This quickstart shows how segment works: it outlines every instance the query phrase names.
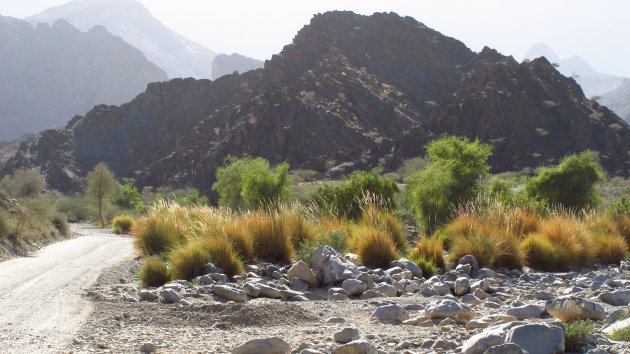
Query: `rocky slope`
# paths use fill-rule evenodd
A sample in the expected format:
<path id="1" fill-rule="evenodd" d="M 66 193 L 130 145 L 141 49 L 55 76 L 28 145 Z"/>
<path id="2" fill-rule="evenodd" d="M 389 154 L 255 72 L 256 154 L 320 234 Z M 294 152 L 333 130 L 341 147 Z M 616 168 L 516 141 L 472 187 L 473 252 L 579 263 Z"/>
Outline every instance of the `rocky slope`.
<path id="1" fill-rule="evenodd" d="M 14 139 L 24 134 L 64 126 L 73 115 L 84 113 L 98 103 L 120 104 L 128 101 L 144 90 L 149 82 L 166 80 L 166 73 L 148 61 L 142 53 L 99 26 L 83 33 L 62 19 L 51 26 L 43 24 L 34 27 L 27 22 L 13 18 L 0 16 L 0 121 L 2 125 L 0 140 Z"/>
<path id="2" fill-rule="evenodd" d="M 174 32 L 152 16 L 150 12 L 141 4 L 134 0 L 76 0 L 63 5 L 52 8 L 26 19 L 35 24 L 40 22 L 52 24 L 59 19 L 65 19 L 81 30 L 86 31 L 97 25 L 104 26 L 112 33 L 118 36 L 144 53 L 150 61 L 154 63 L 167 72 L 170 78 L 188 77 L 203 78 L 211 78 L 212 68 L 211 63 L 216 54 L 210 50 Z"/>
<path id="3" fill-rule="evenodd" d="M 605 74 L 598 72 L 587 63 L 584 59 L 579 56 L 575 55 L 565 59 L 561 59 L 552 49 L 543 43 L 537 43 L 525 54 L 525 58 L 532 60 L 544 56 L 551 62 L 558 65 L 558 71 L 568 77 L 573 77 L 581 87 L 587 97 L 600 96 L 617 89 L 624 81 L 623 77 Z"/>
<path id="4" fill-rule="evenodd" d="M 620 87 L 615 90 L 604 95 L 599 99 L 600 103 L 608 107 L 619 115 L 623 119 L 627 122 L 630 122 L 630 79 L 626 79 Z"/>
<path id="5" fill-rule="evenodd" d="M 207 192 L 213 181 L 214 171 L 228 155 L 248 154 L 264 157 L 275 163 L 287 160 L 293 168 L 306 168 L 334 174 L 381 165 L 387 169 L 405 159 L 424 154 L 423 146 L 433 138 L 446 133 L 480 138 L 496 145 L 491 163 L 495 171 L 511 170 L 557 161 L 568 153 L 590 149 L 599 152 L 603 165 L 610 173 L 628 175 L 627 158 L 630 148 L 630 128 L 611 111 L 586 98 L 575 81 L 562 75 L 544 58 L 521 64 L 488 48 L 477 54 L 455 39 L 444 36 L 411 18 L 390 14 L 359 15 L 349 12 L 331 12 L 314 17 L 281 52 L 265 63 L 264 69 L 225 76 L 215 81 L 186 79 L 154 84 L 130 103 L 120 106 L 98 106 L 84 116 L 74 118 L 65 129 L 44 132 L 33 144 L 23 144 L 1 173 L 9 173 L 19 167 L 40 166 L 52 187 L 65 191 L 80 190 L 85 173 L 100 161 L 105 161 L 119 177 L 134 177 L 139 185 L 193 185 Z"/>
<path id="6" fill-rule="evenodd" d="M 212 77 L 216 79 L 225 75 L 231 74 L 235 72 L 241 73 L 264 67 L 264 62 L 262 61 L 244 56 L 237 53 L 234 53 L 230 55 L 224 54 L 220 54 L 215 57 L 212 63 Z"/>

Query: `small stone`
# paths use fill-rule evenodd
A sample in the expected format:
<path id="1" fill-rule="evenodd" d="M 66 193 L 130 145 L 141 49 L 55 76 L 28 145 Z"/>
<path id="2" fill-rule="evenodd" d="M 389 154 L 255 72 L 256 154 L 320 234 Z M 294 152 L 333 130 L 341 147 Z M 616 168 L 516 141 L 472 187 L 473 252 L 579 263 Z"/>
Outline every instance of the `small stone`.
<path id="1" fill-rule="evenodd" d="M 164 289 L 160 291 L 160 295 L 166 304 L 167 303 L 178 303 L 183 298 L 179 293 L 172 289 Z"/>
<path id="2" fill-rule="evenodd" d="M 399 324 L 406 320 L 410 318 L 409 313 L 401 307 L 397 305 L 387 305 L 378 307 L 370 316 L 370 319 L 378 321 L 378 322 L 387 323 Z"/>
<path id="3" fill-rule="evenodd" d="M 630 303 L 630 290 L 617 290 L 610 292 L 605 292 L 599 295 L 598 299 L 607 304 L 615 306 L 628 306 Z"/>
<path id="4" fill-rule="evenodd" d="M 507 343 L 505 344 L 504 344 L 493 346 L 487 349 L 484 354 L 526 354 L 528 353 L 521 348 L 521 347 L 516 344 L 512 343 Z"/>
<path id="5" fill-rule="evenodd" d="M 251 340 L 234 348 L 231 353 L 234 354 L 286 354 L 291 353 L 291 349 L 290 345 L 280 338 L 276 337 L 271 337 L 269 338 L 261 339 L 257 339 Z"/>
<path id="6" fill-rule="evenodd" d="M 527 305 L 516 307 L 511 308 L 506 311 L 506 314 L 515 317 L 519 320 L 535 318 L 540 318 L 545 312 L 545 308 L 539 305 L 529 304 L 531 305 Z"/>
<path id="7" fill-rule="evenodd" d="M 140 347 L 139 351 L 142 353 L 153 353 L 157 351 L 157 345 L 151 342 L 144 342 Z"/>
<path id="8" fill-rule="evenodd" d="M 378 354 L 378 350 L 369 342 L 365 340 L 356 340 L 351 342 L 334 349 L 331 354 Z"/>
<path id="9" fill-rule="evenodd" d="M 479 266 L 477 261 L 475 257 L 472 255 L 467 255 L 463 257 L 458 261 L 459 266 L 460 265 L 464 265 L 466 264 L 471 266 L 473 272 L 479 270 Z"/>
<path id="10" fill-rule="evenodd" d="M 247 295 L 244 291 L 224 285 L 215 285 L 212 289 L 214 294 L 230 301 L 239 302 L 243 303 L 247 301 Z"/>
<path id="11" fill-rule="evenodd" d="M 359 298 L 363 300 L 369 299 L 378 298 L 385 296 L 385 295 L 380 292 L 373 290 L 368 290 L 362 294 L 361 295 Z"/>
<path id="12" fill-rule="evenodd" d="M 378 292 L 388 297 L 397 297 L 398 295 L 398 290 L 393 286 L 389 284 L 385 283 L 380 283 L 376 285 L 375 286 L 373 290 Z"/>
<path id="13" fill-rule="evenodd" d="M 360 295 L 367 290 L 367 284 L 359 280 L 355 279 L 347 279 L 342 283 L 342 287 L 344 290 L 346 295 L 350 297 L 351 296 L 358 296 Z"/>
<path id="14" fill-rule="evenodd" d="M 458 296 L 462 296 L 468 294 L 470 287 L 469 279 L 466 277 L 460 277 L 456 279 L 455 284 L 455 295 Z"/>
<path id="15" fill-rule="evenodd" d="M 290 288 L 293 290 L 303 292 L 308 290 L 309 286 L 308 284 L 301 280 L 296 277 L 292 277 L 290 281 Z"/>
<path id="16" fill-rule="evenodd" d="M 145 301 L 152 302 L 157 300 L 158 299 L 158 295 L 150 291 L 145 290 L 141 290 L 138 294 L 141 301 Z"/>
<path id="17" fill-rule="evenodd" d="M 345 301 L 349 300 L 349 297 L 342 293 L 334 293 L 328 296 L 328 300 L 333 301 Z"/>
<path id="18" fill-rule="evenodd" d="M 222 268 L 216 266 L 212 263 L 208 263 L 204 265 L 204 270 L 206 274 L 213 273 L 223 274 L 224 272 Z"/>
<path id="19" fill-rule="evenodd" d="M 249 282 L 248 282 L 243 285 L 242 290 L 248 295 L 255 298 L 260 296 L 260 288 L 254 284 Z"/>
<path id="20" fill-rule="evenodd" d="M 334 337 L 334 341 L 341 344 L 345 344 L 359 339 L 360 337 L 359 333 L 357 329 L 353 327 L 346 327 L 340 331 L 336 332 L 333 337 Z"/>
<path id="21" fill-rule="evenodd" d="M 281 295 L 279 290 L 270 286 L 268 286 L 264 284 L 258 284 L 258 288 L 260 289 L 260 296 L 273 299 L 277 299 L 281 298 Z"/>
<path id="22" fill-rule="evenodd" d="M 344 323 L 347 321 L 343 318 L 339 317 L 330 317 L 332 318 L 328 318 L 326 321 L 327 324 L 339 324 Z"/>
<path id="23" fill-rule="evenodd" d="M 453 300 L 447 299 L 442 299 L 444 300 L 439 300 L 431 304 L 425 309 L 425 313 L 428 317 L 433 318 L 460 317 L 469 320 L 475 316 L 471 309 L 465 305 L 461 305 Z"/>

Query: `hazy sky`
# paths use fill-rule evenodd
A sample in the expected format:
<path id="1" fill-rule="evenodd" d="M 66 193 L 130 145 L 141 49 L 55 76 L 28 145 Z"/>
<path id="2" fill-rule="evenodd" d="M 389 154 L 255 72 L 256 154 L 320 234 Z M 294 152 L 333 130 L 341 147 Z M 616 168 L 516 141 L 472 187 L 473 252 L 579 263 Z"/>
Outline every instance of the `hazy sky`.
<path id="1" fill-rule="evenodd" d="M 477 52 L 485 45 L 495 48 L 504 54 L 510 54 L 520 60 L 525 52 L 535 43 L 544 42 L 555 50 L 562 59 L 575 54 L 582 56 L 598 71 L 630 77 L 630 0 L 476 0 L 307 0 L 234 0 L 226 1 L 204 0 L 139 0 L 162 22 L 177 32 L 217 52 L 231 53 L 236 52 L 259 59 L 267 59 L 291 41 L 298 30 L 308 23 L 313 14 L 330 10 L 350 10 L 365 14 L 386 11 L 411 16 L 442 33 L 458 39 Z M 0 14 L 22 18 L 42 11 L 49 7 L 67 2 L 67 0 L 0 0 Z"/>

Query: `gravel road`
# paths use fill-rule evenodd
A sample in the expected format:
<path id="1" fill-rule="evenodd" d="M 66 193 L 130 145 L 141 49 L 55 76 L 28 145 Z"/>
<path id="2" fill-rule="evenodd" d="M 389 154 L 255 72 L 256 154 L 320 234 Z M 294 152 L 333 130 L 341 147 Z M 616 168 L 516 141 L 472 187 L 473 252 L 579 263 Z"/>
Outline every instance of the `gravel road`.
<path id="1" fill-rule="evenodd" d="M 40 250 L 34 256 L 13 259 L 0 263 L 0 348 L 1 353 L 29 353 L 58 352 L 71 341 L 74 335 L 94 308 L 92 302 L 84 296 L 87 290 L 94 284 L 104 268 L 134 257 L 130 238 L 113 235 L 109 232 L 84 225 L 73 225 L 72 231 L 78 233 L 79 237 L 53 244 Z"/>

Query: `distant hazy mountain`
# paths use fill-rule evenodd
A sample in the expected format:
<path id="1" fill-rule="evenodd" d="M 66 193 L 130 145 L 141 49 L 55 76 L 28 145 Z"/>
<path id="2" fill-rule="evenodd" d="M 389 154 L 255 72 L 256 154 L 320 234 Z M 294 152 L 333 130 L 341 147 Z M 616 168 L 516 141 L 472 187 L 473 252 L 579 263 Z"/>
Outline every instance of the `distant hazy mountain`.
<path id="1" fill-rule="evenodd" d="M 558 55 L 549 47 L 542 43 L 538 43 L 531 48 L 525 55 L 525 59 L 533 59 L 544 56 L 551 62 L 559 65 L 557 69 L 564 75 L 575 79 L 582 88 L 587 97 L 600 96 L 614 90 L 620 86 L 625 78 L 616 76 L 599 73 L 594 69 L 582 58 L 578 56 L 573 56 L 567 59 L 560 59 Z"/>
<path id="2" fill-rule="evenodd" d="M 243 73 L 255 69 L 262 68 L 265 62 L 244 56 L 237 53 L 230 54 L 232 55 L 220 54 L 213 59 L 212 66 L 212 77 L 215 79 L 225 75 L 235 73 L 233 72 Z"/>
<path id="3" fill-rule="evenodd" d="M 120 104 L 128 101 L 146 89 L 148 83 L 167 79 L 166 73 L 148 60 L 142 53 L 100 26 L 92 28 L 88 33 L 81 32 L 66 21 L 60 20 L 52 26 L 41 24 L 36 27 L 25 21 L 9 17 L 0 17 L 0 140 L 14 139 L 24 134 L 65 125 L 73 115 L 85 113 L 97 104 Z"/>
<path id="4" fill-rule="evenodd" d="M 630 124 L 630 79 L 626 79 L 619 88 L 602 96 L 598 102 L 608 107 L 616 113 L 623 119 Z"/>
<path id="5" fill-rule="evenodd" d="M 60 19 L 65 19 L 78 28 L 85 31 L 96 25 L 101 25 L 105 27 L 112 33 L 123 38 L 126 42 L 137 48 L 145 54 L 148 59 L 166 71 L 170 78 L 184 77 L 205 78 L 212 78 L 212 61 L 216 54 L 210 50 L 172 31 L 155 18 L 151 14 L 143 5 L 134 0 L 76 0 L 63 5 L 51 8 L 37 15 L 26 18 L 33 23 L 43 22 L 51 24 Z"/>

